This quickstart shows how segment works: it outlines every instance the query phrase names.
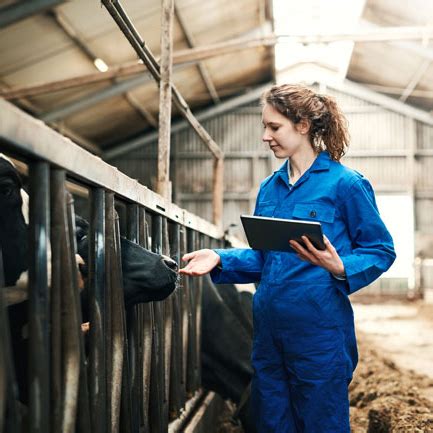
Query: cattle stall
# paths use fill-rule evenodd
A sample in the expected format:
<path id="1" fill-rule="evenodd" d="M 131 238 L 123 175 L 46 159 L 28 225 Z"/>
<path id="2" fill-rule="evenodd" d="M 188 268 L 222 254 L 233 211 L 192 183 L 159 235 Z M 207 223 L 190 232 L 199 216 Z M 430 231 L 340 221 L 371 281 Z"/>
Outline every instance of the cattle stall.
<path id="1" fill-rule="evenodd" d="M 122 267 L 120 255 L 121 235 L 133 242 L 156 253 L 172 257 L 177 263 L 184 252 L 200 248 L 229 246 L 220 228 L 182 209 L 148 189 L 3 99 L 0 103 L 0 151 L 21 162 L 28 168 L 29 201 L 29 259 L 28 293 L 24 294 L 28 304 L 26 377 L 17 378 L 13 360 L 11 336 L 6 304 L 18 303 L 5 294 L 17 294 L 2 289 L 0 299 L 1 342 L 0 371 L 0 431 L 8 433 L 21 431 L 40 432 L 139 432 L 160 433 L 170 431 L 183 431 L 185 424 L 202 403 L 207 407 L 212 396 L 201 391 L 200 362 L 201 279 L 189 277 L 178 279 L 176 289 L 166 300 L 123 306 Z M 73 195 L 68 191 L 79 191 L 90 222 L 88 256 L 88 301 L 90 330 L 83 329 L 75 258 L 76 249 Z M 20 401 L 18 380 L 24 382 L 29 397 L 24 403 Z M 0 283 L 4 283 L 0 267 Z"/>

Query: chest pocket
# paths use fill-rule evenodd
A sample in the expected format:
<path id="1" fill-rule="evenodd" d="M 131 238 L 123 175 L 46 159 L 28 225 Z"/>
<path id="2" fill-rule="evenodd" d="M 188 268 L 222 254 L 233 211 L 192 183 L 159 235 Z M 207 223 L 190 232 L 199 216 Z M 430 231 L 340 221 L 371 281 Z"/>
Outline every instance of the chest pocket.
<path id="1" fill-rule="evenodd" d="M 335 216 L 335 208 L 331 206 L 327 206 L 323 204 L 319 203 L 315 203 L 300 203 L 295 205 L 293 212 L 293 219 L 299 219 L 315 221 L 329 223 L 333 223 Z"/>
<path id="2" fill-rule="evenodd" d="M 272 202 L 263 202 L 259 204 L 258 203 L 256 215 L 259 216 L 263 216 L 270 217 L 274 216 L 275 209 L 276 207 L 276 203 Z"/>

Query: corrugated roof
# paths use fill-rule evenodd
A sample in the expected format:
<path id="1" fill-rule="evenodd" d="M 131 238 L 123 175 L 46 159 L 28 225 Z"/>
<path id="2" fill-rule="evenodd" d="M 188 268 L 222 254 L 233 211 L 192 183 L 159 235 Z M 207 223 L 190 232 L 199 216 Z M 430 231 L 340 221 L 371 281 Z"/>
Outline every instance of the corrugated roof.
<path id="1" fill-rule="evenodd" d="M 97 73 L 93 62 L 94 57 L 100 58 L 110 67 L 137 62 L 138 57 L 109 14 L 99 1 L 78 0 L 63 3 L 54 9 L 36 14 L 0 29 L 0 84 L 6 88 L 27 86 Z M 121 83 L 135 78 L 130 76 L 27 98 L 26 108 L 40 117 L 55 118 L 55 122 L 103 148 L 153 128 L 148 116 L 158 119 L 158 88 L 151 79 L 94 103 L 69 109 L 59 116 L 58 109 L 74 102 L 92 99 Z M 204 46 L 251 34 L 262 35 L 271 30 L 271 9 L 270 0 L 209 0 L 205 2 L 194 0 L 178 0 L 176 4 L 176 13 L 180 15 L 181 21 L 175 15 L 173 36 L 174 52 L 191 48 L 181 23 L 185 25 L 196 46 Z M 241 93 L 247 88 L 272 80 L 273 70 L 273 49 L 258 47 L 201 61 L 219 98 L 224 98 Z M 160 0 L 125 0 L 122 4 L 147 45 L 155 55 L 159 55 L 160 27 Z M 213 105 L 213 99 L 196 62 L 185 66 L 175 66 L 173 80 L 192 109 Z"/>

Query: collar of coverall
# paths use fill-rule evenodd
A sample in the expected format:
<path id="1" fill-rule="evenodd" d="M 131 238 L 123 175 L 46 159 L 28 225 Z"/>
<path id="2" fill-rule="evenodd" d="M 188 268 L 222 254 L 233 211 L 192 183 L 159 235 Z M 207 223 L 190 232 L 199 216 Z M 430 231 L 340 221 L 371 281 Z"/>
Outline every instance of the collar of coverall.
<path id="1" fill-rule="evenodd" d="M 319 153 L 319 154 L 308 171 L 311 172 L 321 171 L 325 170 L 329 170 L 329 168 L 331 160 L 329 153 L 327 151 L 323 151 Z M 289 160 L 286 160 L 283 164 L 275 173 L 281 172 L 286 173 L 288 173 L 289 164 Z"/>

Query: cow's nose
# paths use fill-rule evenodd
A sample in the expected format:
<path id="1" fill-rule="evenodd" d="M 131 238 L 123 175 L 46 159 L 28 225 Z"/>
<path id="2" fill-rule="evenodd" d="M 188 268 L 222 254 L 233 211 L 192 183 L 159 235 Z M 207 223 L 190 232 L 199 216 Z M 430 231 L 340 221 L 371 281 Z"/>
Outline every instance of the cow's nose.
<path id="1" fill-rule="evenodd" d="M 163 261 L 166 266 L 174 271 L 176 271 L 178 270 L 178 266 L 176 262 L 169 257 L 163 255 L 162 258 Z"/>

